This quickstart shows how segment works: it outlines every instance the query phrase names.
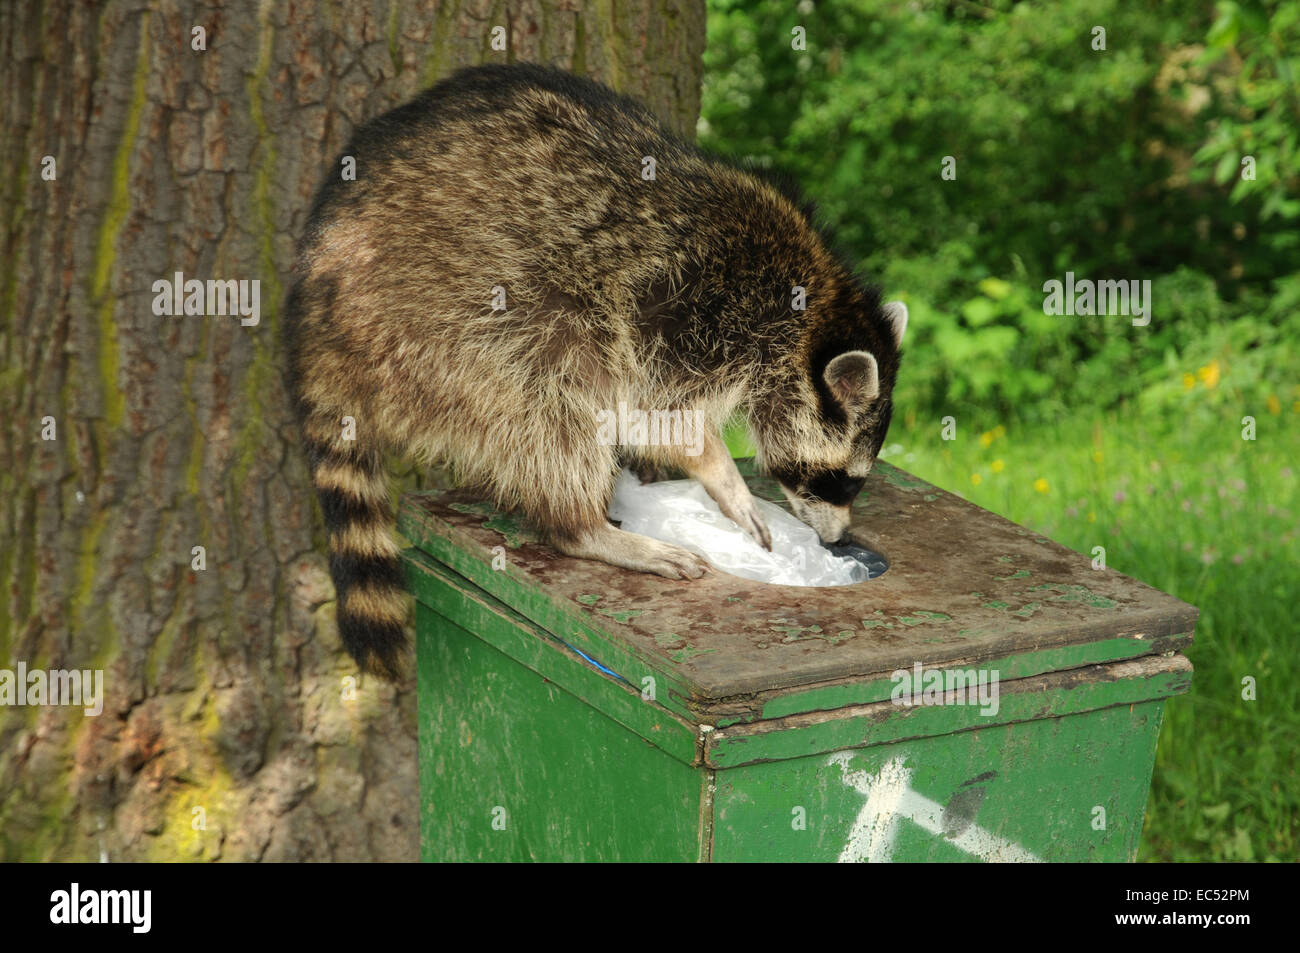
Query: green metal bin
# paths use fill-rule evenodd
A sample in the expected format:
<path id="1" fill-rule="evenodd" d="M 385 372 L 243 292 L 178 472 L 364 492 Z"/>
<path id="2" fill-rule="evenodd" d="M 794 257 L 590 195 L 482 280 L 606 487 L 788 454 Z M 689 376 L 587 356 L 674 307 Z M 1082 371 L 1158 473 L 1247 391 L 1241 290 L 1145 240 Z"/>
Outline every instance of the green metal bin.
<path id="1" fill-rule="evenodd" d="M 409 580 L 417 601 L 421 849 L 424 860 L 1003 861 L 1130 861 L 1136 856 L 1165 697 L 1188 691 L 1192 666 L 1179 651 L 1192 640 L 1196 609 L 881 462 L 855 505 L 854 528 L 891 562 L 884 576 L 852 586 L 818 589 L 765 585 L 716 572 L 699 581 L 673 581 L 561 555 L 537 542 L 524 523 L 461 491 L 408 495 L 400 511 Z M 741 464 L 753 493 L 779 502 L 779 488 Z"/>

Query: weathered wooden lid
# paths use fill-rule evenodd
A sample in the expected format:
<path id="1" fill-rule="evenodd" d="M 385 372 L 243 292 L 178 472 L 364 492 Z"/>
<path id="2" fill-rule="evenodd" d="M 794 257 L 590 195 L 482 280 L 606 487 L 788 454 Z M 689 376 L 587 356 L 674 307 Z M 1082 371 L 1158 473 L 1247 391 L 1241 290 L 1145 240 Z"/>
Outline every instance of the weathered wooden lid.
<path id="1" fill-rule="evenodd" d="M 398 524 L 414 546 L 566 644 L 637 686 L 650 673 L 674 695 L 669 707 L 720 725 L 889 698 L 889 673 L 921 663 L 928 669 L 996 665 L 1003 680 L 1170 651 L 1191 641 L 1197 609 L 1113 570 L 1094 570 L 1089 559 L 882 462 L 878 462 L 854 508 L 854 531 L 890 560 L 886 574 L 855 586 L 824 588 L 772 586 L 715 572 L 698 581 L 675 581 L 563 556 L 538 542 L 523 522 L 462 491 L 407 495 Z M 783 499 L 776 484 L 742 466 L 753 493 L 777 502 Z M 506 568 L 493 571 L 494 547 L 504 547 Z"/>

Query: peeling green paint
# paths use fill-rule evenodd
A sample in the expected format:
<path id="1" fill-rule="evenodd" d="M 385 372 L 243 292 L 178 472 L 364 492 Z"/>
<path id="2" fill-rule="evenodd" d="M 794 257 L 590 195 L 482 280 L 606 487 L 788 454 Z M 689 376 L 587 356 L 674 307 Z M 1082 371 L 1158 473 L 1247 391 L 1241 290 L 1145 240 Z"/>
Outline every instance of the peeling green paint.
<path id="1" fill-rule="evenodd" d="M 882 619 L 861 619 L 860 622 L 863 627 L 868 629 L 875 628 L 895 628 L 894 624 Z M 884 615 L 878 609 L 876 615 Z"/>
<path id="2" fill-rule="evenodd" d="M 528 527 L 520 517 L 510 514 L 498 514 L 484 522 L 484 526 L 501 534 L 509 547 L 516 548 L 527 543 L 536 543 L 540 541 L 540 537 L 535 531 Z"/>
<path id="3" fill-rule="evenodd" d="M 795 626 L 786 624 L 775 624 L 768 626 L 776 632 L 783 635 L 782 643 L 790 643 L 808 638 L 800 633 L 809 633 L 813 636 L 819 636 L 822 632 L 821 626 Z M 778 623 L 784 622 L 784 620 L 773 620 Z"/>
<path id="4" fill-rule="evenodd" d="M 1022 578 L 1026 578 L 1031 576 L 1031 572 L 1028 570 L 1022 569 L 1004 577 L 994 577 L 995 581 L 1007 581 Z"/>
<path id="5" fill-rule="evenodd" d="M 578 600 L 582 605 L 592 606 L 602 598 L 601 596 L 592 594 L 583 594 L 578 596 Z"/>
<path id="6" fill-rule="evenodd" d="M 686 647 L 674 653 L 670 658 L 675 662 L 680 664 L 699 656 L 713 653 L 718 650 L 711 648 L 699 649 L 692 647 Z"/>
<path id="7" fill-rule="evenodd" d="M 1056 602 L 1077 603 L 1093 608 L 1117 608 L 1118 603 L 1106 597 L 1097 595 L 1085 586 L 1079 585 L 1055 584 L 1044 584 L 1030 587 L 1030 591 L 1056 591 L 1059 595 L 1048 597 L 1048 601 Z"/>
<path id="8" fill-rule="evenodd" d="M 642 610 L 626 610 L 598 609 L 597 612 L 624 624 L 637 617 L 642 614 Z"/>
<path id="9" fill-rule="evenodd" d="M 657 645 L 666 649 L 672 649 L 684 641 L 683 637 L 675 633 L 667 632 L 654 633 L 654 638 Z"/>
<path id="10" fill-rule="evenodd" d="M 540 541 L 540 535 L 526 524 L 523 518 L 517 515 L 499 512 L 492 503 L 479 502 L 470 504 L 460 503 L 450 503 L 449 507 L 460 513 L 489 517 L 484 521 L 483 526 L 499 533 L 505 538 L 506 545 L 513 549 L 528 543 L 536 543 Z"/>
<path id="11" fill-rule="evenodd" d="M 938 621 L 942 622 L 951 621 L 951 617 L 946 613 L 922 610 L 917 610 L 912 615 L 896 617 L 901 624 L 908 626 L 912 626 L 934 621 Z"/>
<path id="12" fill-rule="evenodd" d="M 1029 602 L 1024 604 L 1018 609 L 1012 610 L 1009 602 L 996 600 L 984 604 L 984 608 L 989 608 L 1005 612 L 1023 619 L 1031 618 L 1034 614 L 1042 608 L 1042 604 L 1038 602 Z M 973 629 L 971 630 L 961 630 L 962 633 L 969 632 L 973 633 L 986 631 L 982 629 Z"/>
<path id="13" fill-rule="evenodd" d="M 944 613 L 925 610 L 916 610 L 907 615 L 893 617 L 894 621 L 888 621 L 880 609 L 873 614 L 881 618 L 860 619 L 860 623 L 863 628 L 895 628 L 896 624 L 909 627 L 930 622 L 944 622 L 951 621 L 951 616 Z"/>

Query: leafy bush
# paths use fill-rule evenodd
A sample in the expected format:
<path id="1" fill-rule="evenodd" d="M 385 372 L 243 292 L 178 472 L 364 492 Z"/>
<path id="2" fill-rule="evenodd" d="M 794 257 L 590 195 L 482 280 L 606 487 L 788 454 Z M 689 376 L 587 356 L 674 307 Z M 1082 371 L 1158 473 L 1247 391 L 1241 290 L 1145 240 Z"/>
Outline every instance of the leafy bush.
<path id="1" fill-rule="evenodd" d="M 1140 328 L 1125 316 L 1056 316 L 1043 313 L 1044 291 L 1026 283 L 1024 274 L 977 277 L 978 268 L 955 252 L 930 262 L 912 258 L 886 270 L 887 288 L 922 288 L 905 294 L 912 316 L 896 404 L 936 418 L 977 406 L 983 415 L 1027 421 L 1050 421 L 1084 407 L 1109 408 L 1136 397 L 1147 410 L 1179 410 L 1191 396 L 1212 406 L 1228 394 L 1265 403 L 1270 394 L 1285 402 L 1300 377 L 1300 354 L 1293 344 L 1300 336 L 1300 273 L 1278 281 L 1269 293 L 1252 291 L 1229 303 L 1221 299 L 1213 279 L 1184 268 L 1151 282 L 1151 324 Z M 942 268 L 954 268 L 965 279 L 937 280 Z M 950 307 L 931 303 L 945 296 L 960 302 Z M 954 286 L 967 289 L 964 301 L 953 293 Z"/>
<path id="2" fill-rule="evenodd" d="M 1215 99 L 1208 138 L 1193 156 L 1196 165 L 1189 175 L 1190 181 L 1231 188 L 1230 201 L 1239 206 L 1258 209 L 1258 244 L 1264 251 L 1234 259 L 1234 266 L 1247 281 L 1295 268 L 1300 236 L 1300 138 L 1300 7 L 1296 3 L 1222 3 L 1218 5 L 1219 14 L 1208 34 L 1206 51 L 1180 75 L 1180 91 L 1186 99 Z"/>
<path id="3" fill-rule="evenodd" d="M 780 0 L 712 0 L 700 140 L 707 146 L 789 171 L 802 182 L 846 251 L 913 310 L 899 406 L 938 416 L 969 402 L 1002 415 L 1046 419 L 1083 406 L 1108 406 L 1142 394 L 1145 407 L 1169 406 L 1186 387 L 1186 377 L 1216 362 L 1225 385 L 1278 394 L 1297 364 L 1284 345 L 1294 331 L 1300 178 L 1299 17 L 1295 4 L 1064 0 L 1058 3 L 905 3 L 865 0 L 790 5 Z M 1068 271 L 1080 278 L 1151 280 L 1153 308 L 1150 326 L 1134 328 L 1126 316 L 1059 317 L 1043 314 L 1043 283 Z M 1256 179 L 1236 175 L 1246 154 L 1256 158 Z M 792 49 L 795 27 L 806 30 L 807 51 Z M 955 161 L 955 179 L 941 177 L 945 156 Z"/>

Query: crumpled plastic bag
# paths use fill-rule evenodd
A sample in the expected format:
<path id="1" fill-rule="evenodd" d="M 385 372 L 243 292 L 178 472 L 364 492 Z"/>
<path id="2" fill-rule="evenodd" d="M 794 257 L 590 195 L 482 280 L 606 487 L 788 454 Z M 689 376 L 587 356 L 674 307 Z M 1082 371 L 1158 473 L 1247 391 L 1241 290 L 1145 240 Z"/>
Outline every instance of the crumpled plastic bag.
<path id="1" fill-rule="evenodd" d="M 764 549 L 732 520 L 723 515 L 701 484 L 693 480 L 662 481 L 644 485 L 626 468 L 619 476 L 609 510 L 610 519 L 620 522 L 622 529 L 681 546 L 705 558 L 715 568 L 740 577 L 768 583 L 796 586 L 825 586 L 848 585 L 872 578 L 867 566 L 850 556 L 837 556 L 824 547 L 814 530 L 777 505 L 759 498 L 755 501 L 772 535 L 772 552 Z"/>

